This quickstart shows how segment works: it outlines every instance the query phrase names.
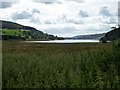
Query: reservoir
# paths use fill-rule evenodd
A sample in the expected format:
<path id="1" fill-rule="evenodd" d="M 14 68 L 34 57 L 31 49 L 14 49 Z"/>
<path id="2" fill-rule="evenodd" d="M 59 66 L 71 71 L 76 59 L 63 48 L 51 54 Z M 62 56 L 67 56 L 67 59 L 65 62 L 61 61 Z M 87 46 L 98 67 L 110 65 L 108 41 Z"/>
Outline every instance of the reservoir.
<path id="1" fill-rule="evenodd" d="M 81 39 L 77 40 L 68 39 L 64 40 L 57 40 L 43 41 L 25 41 L 28 43 L 99 43 L 99 40 L 93 40 Z"/>

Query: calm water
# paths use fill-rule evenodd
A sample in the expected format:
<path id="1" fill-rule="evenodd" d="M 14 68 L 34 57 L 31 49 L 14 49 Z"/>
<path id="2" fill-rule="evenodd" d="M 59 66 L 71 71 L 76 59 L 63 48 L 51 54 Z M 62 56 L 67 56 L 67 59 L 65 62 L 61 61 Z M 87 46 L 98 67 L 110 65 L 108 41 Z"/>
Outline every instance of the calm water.
<path id="1" fill-rule="evenodd" d="M 98 43 L 100 41 L 98 40 L 52 40 L 50 41 L 27 41 L 25 42 L 32 43 L 94 43 L 94 42 Z"/>

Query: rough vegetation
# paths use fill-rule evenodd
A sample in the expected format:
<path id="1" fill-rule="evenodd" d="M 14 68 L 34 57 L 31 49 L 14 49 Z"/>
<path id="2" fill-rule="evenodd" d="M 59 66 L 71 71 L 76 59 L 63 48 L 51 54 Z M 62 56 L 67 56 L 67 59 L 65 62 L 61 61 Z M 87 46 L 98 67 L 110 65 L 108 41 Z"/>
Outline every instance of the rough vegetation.
<path id="1" fill-rule="evenodd" d="M 120 68 L 119 70 L 120 64 L 120 42 L 114 42 L 105 44 L 99 43 L 72 44 L 39 44 L 35 43 L 35 44 L 15 42 L 3 42 L 3 88 L 120 88 Z"/>

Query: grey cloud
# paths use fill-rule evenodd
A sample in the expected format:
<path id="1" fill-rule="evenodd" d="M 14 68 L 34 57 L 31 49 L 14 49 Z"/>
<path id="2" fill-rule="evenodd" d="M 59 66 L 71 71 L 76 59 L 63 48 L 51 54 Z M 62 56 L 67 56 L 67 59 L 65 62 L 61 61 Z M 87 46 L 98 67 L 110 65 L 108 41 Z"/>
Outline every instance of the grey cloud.
<path id="1" fill-rule="evenodd" d="M 52 3 L 59 2 L 56 0 L 33 0 L 34 2 L 41 3 L 51 4 Z"/>
<path id="2" fill-rule="evenodd" d="M 32 14 L 28 13 L 30 12 L 23 11 L 19 13 L 13 13 L 12 15 L 12 19 L 16 20 L 23 19 L 28 19 L 32 17 Z"/>
<path id="3" fill-rule="evenodd" d="M 114 18 L 110 18 L 109 20 L 110 24 L 117 24 L 117 20 Z"/>
<path id="4" fill-rule="evenodd" d="M 104 16 L 111 16 L 111 14 L 108 8 L 109 7 L 101 7 L 101 9 L 99 13 Z"/>
<path id="5" fill-rule="evenodd" d="M 111 24 L 117 24 L 117 22 L 115 18 L 111 18 L 111 20 L 110 18 L 108 23 Z"/>
<path id="6" fill-rule="evenodd" d="M 57 28 L 53 28 L 45 29 L 44 32 L 46 32 L 50 34 L 58 35 L 62 36 L 67 35 L 64 37 L 68 37 L 70 35 L 74 35 L 75 36 L 79 34 L 79 35 L 82 34 L 80 35 L 85 34 L 93 34 L 100 33 L 104 33 L 110 30 L 110 27 L 105 25 L 101 25 L 101 27 L 99 28 L 97 28 L 93 26 L 90 27 L 85 29 L 83 28 L 84 29 L 80 29 L 78 30 L 77 28 L 70 26 L 72 27 L 67 26 L 69 27 Z"/>
<path id="7" fill-rule="evenodd" d="M 2 9 L 11 7 L 13 4 L 12 2 L 0 2 L 0 7 L 1 5 L 0 9 L 1 7 Z"/>
<path id="8" fill-rule="evenodd" d="M 5 1 L 0 1 L 0 8 L 3 9 L 11 7 L 12 5 L 17 3 L 21 0 L 3 0 Z"/>
<path id="9" fill-rule="evenodd" d="M 85 23 L 81 20 L 77 20 L 64 18 L 60 19 L 60 17 L 58 20 L 54 22 L 55 21 L 52 22 L 48 20 L 44 21 L 45 24 L 54 24 L 61 23 L 63 24 L 68 23 L 79 24 L 83 24 Z"/>
<path id="10" fill-rule="evenodd" d="M 32 11 L 32 13 L 39 13 L 41 12 L 37 9 L 35 7 Z"/>
<path id="11" fill-rule="evenodd" d="M 74 20 L 76 19 L 69 18 L 65 15 L 63 15 L 63 16 L 59 18 L 60 19 L 56 21 L 63 23 L 68 23 L 79 24 L 83 24 L 84 23 L 83 20 L 78 20 L 80 19 Z"/>
<path id="12" fill-rule="evenodd" d="M 41 24 L 41 22 L 39 18 L 37 17 L 32 17 L 30 21 L 33 23 L 37 24 Z"/>
<path id="13" fill-rule="evenodd" d="M 76 29 L 73 27 L 66 27 L 62 28 L 52 28 L 44 30 L 46 32 L 52 34 L 60 34 L 71 33 L 75 32 Z"/>
<path id="14" fill-rule="evenodd" d="M 83 3 L 85 1 L 83 0 L 67 0 L 70 1 L 74 1 L 79 3 Z"/>
<path id="15" fill-rule="evenodd" d="M 47 24 L 51 24 L 52 23 L 48 20 L 47 20 L 43 23 Z"/>
<path id="16" fill-rule="evenodd" d="M 108 31 L 112 28 L 111 27 L 110 25 L 101 25 L 99 31 L 103 32 L 107 32 Z"/>
<path id="17" fill-rule="evenodd" d="M 117 24 L 117 20 L 113 17 L 110 18 L 106 21 L 102 23 L 109 24 Z"/>
<path id="18" fill-rule="evenodd" d="M 93 26 L 88 28 L 83 31 L 85 33 L 94 33 L 92 34 L 100 33 L 104 33 L 109 31 L 111 27 L 108 25 L 102 25 L 98 28 L 97 28 Z"/>
<path id="19" fill-rule="evenodd" d="M 57 21 L 63 23 L 68 23 L 68 20 L 66 15 L 63 15 L 60 17 L 59 18 Z"/>
<path id="20" fill-rule="evenodd" d="M 79 15 L 82 17 L 89 17 L 88 13 L 85 11 L 80 10 Z"/>
<path id="21" fill-rule="evenodd" d="M 41 3 L 49 4 L 54 3 L 61 3 L 59 4 L 63 3 L 59 0 L 33 0 L 34 2 Z M 83 0 L 64 0 L 66 1 L 70 2 L 68 1 L 74 1 L 78 3 L 83 3 L 85 1 Z"/>
<path id="22" fill-rule="evenodd" d="M 81 20 L 68 19 L 68 21 L 66 18 L 66 23 L 70 23 L 77 24 L 83 24 L 85 23 Z"/>
<path id="23" fill-rule="evenodd" d="M 70 27 L 71 26 L 65 27 L 60 28 L 62 27 L 59 28 L 49 28 L 44 30 L 44 32 L 51 34 L 63 36 L 67 36 L 68 37 L 70 35 L 75 35 L 73 36 L 80 34 L 78 35 L 82 34 L 80 35 L 85 34 L 93 34 L 100 33 L 104 33 L 109 31 L 111 27 L 108 25 L 102 25 L 99 27 L 91 26 L 85 29 L 84 28 L 82 29 L 78 29 L 72 26 Z"/>
<path id="24" fill-rule="evenodd" d="M 120 18 L 120 0 L 118 3 L 118 15 Z"/>
<path id="25" fill-rule="evenodd" d="M 78 21 L 72 21 L 76 24 L 83 24 L 85 23 L 81 20 L 76 20 Z"/>

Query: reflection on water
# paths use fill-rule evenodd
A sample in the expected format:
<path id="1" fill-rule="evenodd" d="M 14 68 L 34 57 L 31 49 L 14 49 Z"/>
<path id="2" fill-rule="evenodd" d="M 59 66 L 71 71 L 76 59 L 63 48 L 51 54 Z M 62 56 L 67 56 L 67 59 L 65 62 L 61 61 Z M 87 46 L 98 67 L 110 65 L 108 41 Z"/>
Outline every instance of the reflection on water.
<path id="1" fill-rule="evenodd" d="M 44 41 L 27 41 L 25 42 L 32 43 L 92 43 L 97 42 L 98 44 L 99 40 L 90 40 L 82 39 L 80 40 L 56 40 Z"/>

